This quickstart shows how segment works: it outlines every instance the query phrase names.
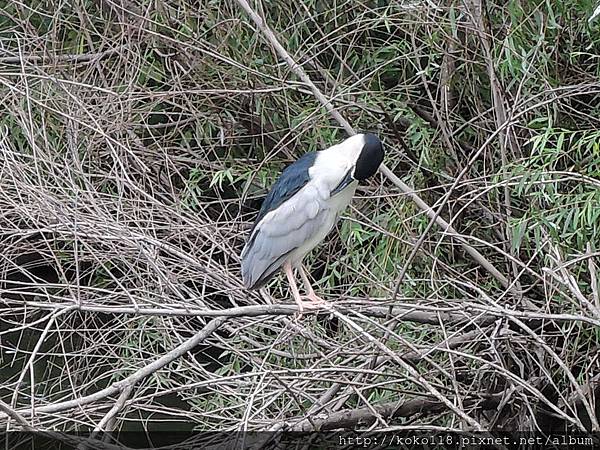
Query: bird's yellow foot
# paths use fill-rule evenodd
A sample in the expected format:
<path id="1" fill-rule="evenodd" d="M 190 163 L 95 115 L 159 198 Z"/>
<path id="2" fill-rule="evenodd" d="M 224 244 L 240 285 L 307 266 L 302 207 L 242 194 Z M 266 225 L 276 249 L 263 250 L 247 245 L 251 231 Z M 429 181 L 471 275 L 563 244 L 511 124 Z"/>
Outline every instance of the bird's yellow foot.
<path id="1" fill-rule="evenodd" d="M 310 305 L 314 307 L 329 305 L 327 304 L 329 303 L 317 295 L 313 292 L 311 292 L 307 295 L 302 297 L 302 298 L 310 300 Z"/>
<path id="2" fill-rule="evenodd" d="M 315 300 L 306 296 L 303 296 L 300 298 L 305 299 L 309 299 L 307 300 L 302 300 L 295 302 L 298 307 L 298 312 L 300 315 L 305 311 L 308 309 L 314 308 L 319 306 L 319 305 L 323 303 L 328 303 L 321 299 L 317 300 Z"/>
<path id="3" fill-rule="evenodd" d="M 311 295 L 301 296 L 301 300 L 295 300 L 298 307 L 298 311 L 295 315 L 297 320 L 302 317 L 304 311 L 310 309 L 317 308 L 325 306 L 325 307 L 329 306 L 329 303 L 315 294 L 314 293 Z M 302 300 L 306 299 L 306 301 Z"/>

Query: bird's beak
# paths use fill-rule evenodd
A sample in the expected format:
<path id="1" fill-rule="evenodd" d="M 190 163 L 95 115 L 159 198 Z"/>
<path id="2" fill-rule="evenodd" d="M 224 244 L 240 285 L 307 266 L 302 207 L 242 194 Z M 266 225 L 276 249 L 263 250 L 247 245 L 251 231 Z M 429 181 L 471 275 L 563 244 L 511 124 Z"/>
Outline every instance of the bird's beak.
<path id="1" fill-rule="evenodd" d="M 355 181 L 353 177 L 352 176 L 353 169 L 350 169 L 346 174 L 339 184 L 337 186 L 330 194 L 330 197 L 332 197 L 340 192 L 346 187 L 354 181 Z"/>

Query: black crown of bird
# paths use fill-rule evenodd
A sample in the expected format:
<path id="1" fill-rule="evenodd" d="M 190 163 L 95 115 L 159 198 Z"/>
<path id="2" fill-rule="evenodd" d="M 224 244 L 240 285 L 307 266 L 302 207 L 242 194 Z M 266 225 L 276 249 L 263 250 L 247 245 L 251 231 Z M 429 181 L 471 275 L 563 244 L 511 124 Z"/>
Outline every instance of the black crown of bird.
<path id="1" fill-rule="evenodd" d="M 384 150 L 380 139 L 371 133 L 353 135 L 340 143 L 321 151 L 307 153 L 285 168 L 266 196 L 253 226 L 248 240 L 241 254 L 242 279 L 247 289 L 259 289 L 282 269 L 287 276 L 293 297 L 302 313 L 304 306 L 325 303 L 315 292 L 302 265 L 303 258 L 329 234 L 342 212 L 351 202 L 359 182 L 367 179 L 376 173 L 384 158 Z M 301 296 L 293 272 L 294 267 L 300 273 L 306 293 Z"/>

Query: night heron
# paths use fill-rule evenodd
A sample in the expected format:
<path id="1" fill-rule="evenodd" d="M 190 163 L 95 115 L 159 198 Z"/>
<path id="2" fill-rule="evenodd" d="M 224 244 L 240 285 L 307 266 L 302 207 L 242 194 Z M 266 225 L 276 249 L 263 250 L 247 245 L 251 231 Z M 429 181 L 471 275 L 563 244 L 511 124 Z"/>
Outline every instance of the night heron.
<path id="1" fill-rule="evenodd" d="M 247 289 L 259 289 L 283 267 L 289 282 L 294 299 L 302 313 L 304 298 L 320 304 L 323 300 L 316 295 L 302 266 L 303 257 L 323 240 L 337 222 L 340 214 L 351 201 L 359 181 L 365 180 L 375 174 L 383 160 L 384 152 L 381 141 L 374 134 L 357 134 L 325 150 L 305 154 L 285 169 L 266 196 L 241 255 L 242 278 Z M 300 295 L 293 272 L 295 266 L 300 272 L 306 291 L 305 297 Z"/>

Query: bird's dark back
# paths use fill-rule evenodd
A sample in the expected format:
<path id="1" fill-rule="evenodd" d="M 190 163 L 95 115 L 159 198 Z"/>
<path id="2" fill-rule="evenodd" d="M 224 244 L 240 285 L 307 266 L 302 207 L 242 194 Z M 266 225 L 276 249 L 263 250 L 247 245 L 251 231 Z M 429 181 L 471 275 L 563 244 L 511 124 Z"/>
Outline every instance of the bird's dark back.
<path id="1" fill-rule="evenodd" d="M 271 188 L 264 200 L 258 215 L 252 228 L 252 232 L 256 226 L 265 215 L 279 207 L 284 202 L 291 197 L 310 181 L 309 169 L 312 167 L 317 156 L 317 152 L 310 152 L 305 154 L 297 160 L 285 168 L 278 179 Z"/>

